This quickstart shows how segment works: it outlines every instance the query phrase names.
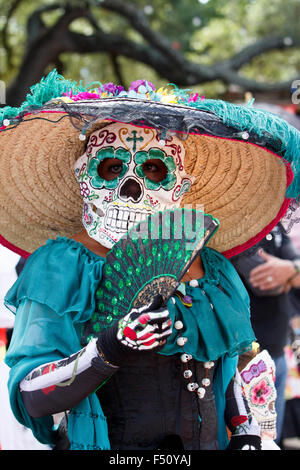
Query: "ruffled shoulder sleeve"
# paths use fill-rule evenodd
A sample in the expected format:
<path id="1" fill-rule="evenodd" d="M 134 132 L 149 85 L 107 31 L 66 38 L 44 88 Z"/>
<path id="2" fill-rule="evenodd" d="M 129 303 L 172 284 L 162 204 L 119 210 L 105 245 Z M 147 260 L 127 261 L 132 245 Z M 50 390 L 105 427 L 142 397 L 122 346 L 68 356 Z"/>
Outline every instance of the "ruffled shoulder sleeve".
<path id="1" fill-rule="evenodd" d="M 47 306 L 60 315 L 70 312 L 74 315 L 73 321 L 84 322 L 89 319 L 95 308 L 95 292 L 101 278 L 104 259 L 91 252 L 80 243 L 65 237 L 59 237 L 55 240 L 48 240 L 46 244 L 38 249 L 29 257 L 21 274 L 16 282 L 8 292 L 5 298 L 5 304 L 14 314 L 23 300 L 30 300 Z"/>
<path id="2" fill-rule="evenodd" d="M 231 294 L 235 296 L 239 296 L 248 311 L 250 308 L 250 299 L 247 291 L 238 273 L 232 263 L 220 253 L 210 248 L 204 248 L 202 258 L 204 264 L 206 275 L 203 281 L 208 283 L 213 282 L 219 284 L 225 288 L 227 294 Z"/>

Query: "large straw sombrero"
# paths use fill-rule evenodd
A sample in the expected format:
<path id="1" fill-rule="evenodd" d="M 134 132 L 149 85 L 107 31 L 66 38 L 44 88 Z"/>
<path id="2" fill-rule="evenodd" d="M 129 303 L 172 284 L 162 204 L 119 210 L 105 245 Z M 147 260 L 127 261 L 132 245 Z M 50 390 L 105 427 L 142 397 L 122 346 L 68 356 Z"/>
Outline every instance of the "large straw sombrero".
<path id="1" fill-rule="evenodd" d="M 74 163 L 84 151 L 87 137 L 94 129 L 116 121 L 146 127 L 156 128 L 164 139 L 167 132 L 176 132 L 182 139 L 186 154 L 184 163 L 186 172 L 194 177 L 193 185 L 183 198 L 182 203 L 194 206 L 203 205 L 205 211 L 220 220 L 220 228 L 209 245 L 229 257 L 236 254 L 251 246 L 266 235 L 284 215 L 292 198 L 298 197 L 300 189 L 297 167 L 300 157 L 300 133 L 286 122 L 274 115 L 249 105 L 241 106 L 218 100 L 207 100 L 176 88 L 155 90 L 149 82 L 137 83 L 127 92 L 111 84 L 105 85 L 98 84 L 96 90 L 92 92 L 52 71 L 46 78 L 32 88 L 23 105 L 18 108 L 5 107 L 0 112 L 0 185 L 0 230 L 2 243 L 25 257 L 50 238 L 55 238 L 59 235 L 68 237 L 81 230 L 82 200 L 73 169 Z"/>

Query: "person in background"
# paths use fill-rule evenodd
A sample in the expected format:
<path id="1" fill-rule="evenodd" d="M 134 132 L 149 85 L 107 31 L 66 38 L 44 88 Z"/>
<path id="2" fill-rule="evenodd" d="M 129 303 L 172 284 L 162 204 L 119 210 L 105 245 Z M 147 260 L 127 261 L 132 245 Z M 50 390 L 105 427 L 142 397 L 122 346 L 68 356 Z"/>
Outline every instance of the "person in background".
<path id="1" fill-rule="evenodd" d="M 285 393 L 285 398 L 286 402 L 281 441 L 282 448 L 285 450 L 300 450 L 300 320 L 299 309 L 297 314 L 290 321 L 291 331 L 289 343 L 285 349 L 285 353 L 288 369 Z"/>
<path id="2" fill-rule="evenodd" d="M 290 329 L 289 342 L 285 349 L 285 355 L 288 367 L 288 371 L 285 392 L 285 410 L 281 441 L 282 448 L 288 450 L 299 450 L 300 446 L 300 289 L 292 288 L 289 294 L 293 307 L 290 322 Z M 297 250 L 300 251 L 300 212 L 299 203 L 296 202 L 290 206 L 290 210 L 282 222 L 290 239 Z M 299 128 L 300 126 L 300 118 L 299 120 Z"/>
<path id="3" fill-rule="evenodd" d="M 300 277 L 299 273 L 300 263 L 300 255 L 284 230 L 283 226 L 280 222 L 266 237 L 253 247 L 230 260 L 244 282 L 250 298 L 251 320 L 256 337 L 261 349 L 268 351 L 274 361 L 276 368 L 276 385 L 277 397 L 275 406 L 277 414 L 277 434 L 276 443 L 280 442 L 282 430 L 285 406 L 285 389 L 287 374 L 287 367 L 284 350 L 288 341 L 289 329 L 289 323 L 293 308 L 289 294 L 290 288 L 300 288 Z"/>

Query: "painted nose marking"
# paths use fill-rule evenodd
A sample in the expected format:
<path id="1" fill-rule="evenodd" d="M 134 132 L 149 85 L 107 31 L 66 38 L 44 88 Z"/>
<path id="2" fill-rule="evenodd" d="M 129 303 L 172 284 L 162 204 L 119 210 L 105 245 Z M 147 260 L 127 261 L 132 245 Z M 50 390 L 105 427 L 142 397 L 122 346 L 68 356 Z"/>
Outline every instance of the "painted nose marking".
<path id="1" fill-rule="evenodd" d="M 140 199 L 142 193 L 142 189 L 140 185 L 137 181 L 132 178 L 128 178 L 123 184 L 121 188 L 120 187 L 120 192 L 119 194 L 121 198 L 126 199 L 131 199 L 136 202 Z"/>

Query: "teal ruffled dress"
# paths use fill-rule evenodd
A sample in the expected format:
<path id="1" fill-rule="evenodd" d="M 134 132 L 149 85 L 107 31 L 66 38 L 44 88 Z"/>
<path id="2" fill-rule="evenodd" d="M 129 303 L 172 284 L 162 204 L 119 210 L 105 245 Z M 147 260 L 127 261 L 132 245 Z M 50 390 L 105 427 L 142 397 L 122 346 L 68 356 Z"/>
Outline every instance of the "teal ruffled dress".
<path id="1" fill-rule="evenodd" d="M 6 356 L 6 362 L 11 369 L 8 386 L 13 413 L 19 422 L 32 429 L 33 434 L 40 442 L 50 444 L 54 442 L 53 417 L 31 418 L 24 407 L 19 388 L 19 382 L 33 369 L 42 364 L 67 357 L 81 349 L 81 333 L 84 325 L 91 317 L 95 310 L 95 295 L 102 273 L 104 259 L 89 251 L 82 244 L 64 237 L 59 237 L 55 240 L 50 240 L 30 256 L 19 278 L 6 295 L 5 303 L 16 315 L 14 330 L 10 346 Z M 189 339 L 184 350 L 200 361 L 217 360 L 214 382 L 214 389 L 219 420 L 219 428 L 218 437 L 221 449 L 227 446 L 227 435 L 224 421 L 225 391 L 236 370 L 238 354 L 249 348 L 255 339 L 250 320 L 248 295 L 236 271 L 225 257 L 206 247 L 201 254 L 206 275 L 198 281 L 199 287 L 192 287 L 187 283 L 180 286 L 192 299 L 192 307 L 186 307 L 178 297 L 174 303 L 170 300 L 168 307 L 172 321 L 179 318 L 185 326 L 181 333 Z M 72 449 L 110 449 L 106 420 L 96 394 L 91 394 L 69 413 L 68 434 Z M 175 329 L 159 354 L 171 355 L 182 352 L 182 348 L 176 344 L 177 332 Z"/>

